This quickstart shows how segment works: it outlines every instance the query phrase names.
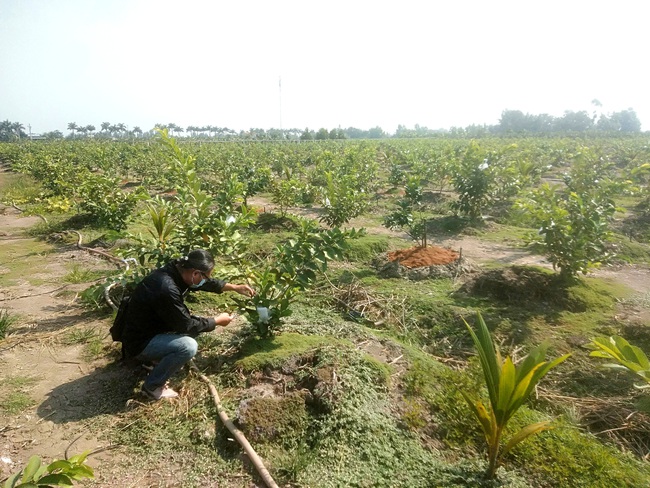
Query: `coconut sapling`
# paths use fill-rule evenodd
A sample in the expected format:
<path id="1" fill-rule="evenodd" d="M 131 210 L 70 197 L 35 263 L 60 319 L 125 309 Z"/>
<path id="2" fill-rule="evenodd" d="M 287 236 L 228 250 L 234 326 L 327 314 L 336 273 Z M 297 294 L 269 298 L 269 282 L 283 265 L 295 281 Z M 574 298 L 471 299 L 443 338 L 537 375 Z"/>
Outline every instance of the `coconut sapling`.
<path id="1" fill-rule="evenodd" d="M 536 347 L 516 366 L 510 357 L 503 359 L 494 345 L 488 329 L 480 313 L 477 313 L 476 331 L 465 322 L 476 347 L 489 395 L 489 409 L 479 400 L 475 400 L 463 391 L 462 394 L 479 422 L 487 443 L 489 463 L 485 478 L 494 479 L 501 458 L 515 446 L 535 433 L 551 428 L 550 421 L 544 421 L 526 426 L 512 436 L 505 446 L 501 447 L 502 436 L 509 421 L 526 400 L 537 384 L 548 371 L 568 358 L 569 353 L 549 362 L 545 360 L 546 352 L 546 345 Z"/>

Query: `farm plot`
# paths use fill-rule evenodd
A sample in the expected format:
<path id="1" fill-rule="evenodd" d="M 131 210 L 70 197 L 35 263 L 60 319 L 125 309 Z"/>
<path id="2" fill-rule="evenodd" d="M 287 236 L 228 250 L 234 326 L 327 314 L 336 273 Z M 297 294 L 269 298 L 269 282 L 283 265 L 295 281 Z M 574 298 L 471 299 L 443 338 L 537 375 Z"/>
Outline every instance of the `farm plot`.
<path id="1" fill-rule="evenodd" d="M 632 372 L 601 369 L 602 361 L 588 357 L 594 337 L 621 336 L 649 352 L 648 245 L 644 216 L 648 195 L 642 140 L 449 140 L 308 144 L 181 144 L 163 134 L 159 145 L 118 150 L 124 143 L 69 143 L 0 146 L 0 158 L 16 171 L 2 173 L 3 225 L 1 270 L 4 339 L 0 343 L 2 385 L 8 385 L 0 398 L 3 475 L 22 467 L 32 453 L 50 460 L 90 449 L 97 486 L 248 486 L 262 482 L 218 420 L 208 390 L 194 373 L 184 372 L 174 379 L 178 400 L 149 403 L 137 393 L 144 374 L 137 365 L 119 362 L 119 348 L 106 337 L 111 315 L 101 296 L 106 283 L 118 282 L 127 287 L 153 267 L 196 247 L 209 249 L 218 259 L 216 274 L 232 280 L 249 280 L 259 291 L 254 303 L 198 294 L 188 302 L 197 315 L 237 309 L 243 314 L 236 324 L 200 338 L 199 369 L 217 385 L 225 407 L 259 453 L 279 485 L 290 486 L 493 486 L 484 478 L 494 473 L 499 486 L 644 486 L 650 479 L 646 456 L 650 442 L 650 418 Z M 544 378 L 507 424 L 498 465 L 489 467 L 485 437 L 464 395 L 481 400 L 489 411 L 490 397 L 465 320 L 472 325 L 477 311 L 483 315 L 493 341 L 515 364 L 545 341 L 548 360 L 571 354 Z M 379 276 L 376 259 L 432 247 L 448 250 L 449 265 L 466 259 L 465 272 L 418 279 Z M 78 247 L 69 230 L 78 230 L 90 247 L 139 262 L 127 271 Z M 520 428 L 550 422 L 549 428 L 510 448 L 505 445 Z M 623 143 L 638 148 L 636 160 L 621 159 Z M 272 311 L 267 322 L 259 314 L 259 306 Z M 552 178 L 560 182 L 555 188 L 543 184 Z"/>

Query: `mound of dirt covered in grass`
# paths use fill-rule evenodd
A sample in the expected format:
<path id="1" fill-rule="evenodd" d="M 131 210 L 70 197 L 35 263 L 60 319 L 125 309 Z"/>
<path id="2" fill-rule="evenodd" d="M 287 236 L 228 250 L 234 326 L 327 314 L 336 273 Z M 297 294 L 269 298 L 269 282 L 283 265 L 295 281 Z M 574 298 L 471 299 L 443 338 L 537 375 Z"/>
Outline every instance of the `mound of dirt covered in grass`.
<path id="1" fill-rule="evenodd" d="M 459 290 L 470 295 L 489 296 L 504 301 L 555 301 L 559 298 L 557 278 L 555 275 L 532 268 L 516 266 L 506 268 L 491 270 L 482 273 L 466 283 Z"/>
<path id="2" fill-rule="evenodd" d="M 402 249 L 383 254 L 375 259 L 373 263 L 380 276 L 388 278 L 395 277 L 407 278 L 413 280 L 420 280 L 428 278 L 451 278 L 477 270 L 476 265 L 463 257 L 457 252 L 451 249 L 434 246 L 415 246 L 410 248 Z"/>
<path id="3" fill-rule="evenodd" d="M 537 304 L 559 310 L 566 310 L 572 312 L 583 312 L 587 310 L 606 309 L 610 308 L 614 299 L 606 288 L 601 289 L 594 283 L 589 284 L 583 280 L 565 281 L 560 275 L 538 268 L 522 266 L 512 266 L 506 268 L 491 270 L 482 273 L 463 284 L 459 292 L 477 296 L 488 296 L 504 302 L 515 303 L 530 307 Z"/>

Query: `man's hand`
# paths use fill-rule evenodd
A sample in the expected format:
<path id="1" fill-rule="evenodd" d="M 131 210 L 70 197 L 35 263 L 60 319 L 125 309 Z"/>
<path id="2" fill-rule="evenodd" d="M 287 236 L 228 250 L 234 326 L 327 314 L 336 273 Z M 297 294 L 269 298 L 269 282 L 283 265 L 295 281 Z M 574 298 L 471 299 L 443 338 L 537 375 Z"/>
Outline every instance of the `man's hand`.
<path id="1" fill-rule="evenodd" d="M 253 288 L 246 284 L 235 284 L 227 283 L 222 290 L 227 291 L 233 291 L 245 296 L 251 297 L 255 295 Z"/>
<path id="2" fill-rule="evenodd" d="M 234 319 L 236 314 L 222 313 L 218 315 L 214 317 L 214 318 L 216 325 L 221 326 L 226 326 Z"/>

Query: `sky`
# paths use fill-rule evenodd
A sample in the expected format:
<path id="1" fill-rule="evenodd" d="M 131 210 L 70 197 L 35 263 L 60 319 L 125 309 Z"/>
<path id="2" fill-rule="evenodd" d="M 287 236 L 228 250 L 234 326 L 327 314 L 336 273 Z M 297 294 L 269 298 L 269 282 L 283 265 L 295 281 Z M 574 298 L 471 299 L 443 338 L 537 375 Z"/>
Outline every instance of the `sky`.
<path id="1" fill-rule="evenodd" d="M 369 128 L 379 126 L 392 134 L 400 124 L 412 129 L 417 124 L 433 129 L 497 123 L 504 109 L 561 116 L 565 110 L 595 111 L 594 98 L 603 105 L 597 110 L 608 113 L 634 108 L 645 130 L 650 130 L 650 70 L 648 60 L 650 3 L 645 1 L 549 0 L 544 2 L 491 0 L 367 1 L 193 0 L 0 0 L 0 119 L 19 122 L 36 134 L 57 129 L 67 134 L 68 123 L 99 126 L 103 121 L 149 130 L 157 123 L 173 123 L 182 127 L 212 125 L 240 131 L 251 128 Z"/>

